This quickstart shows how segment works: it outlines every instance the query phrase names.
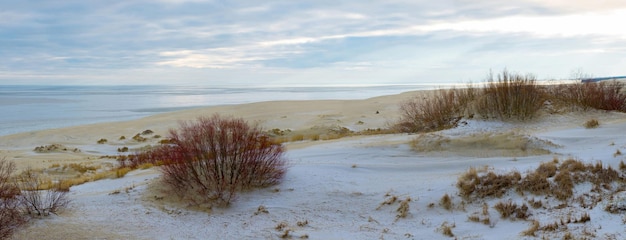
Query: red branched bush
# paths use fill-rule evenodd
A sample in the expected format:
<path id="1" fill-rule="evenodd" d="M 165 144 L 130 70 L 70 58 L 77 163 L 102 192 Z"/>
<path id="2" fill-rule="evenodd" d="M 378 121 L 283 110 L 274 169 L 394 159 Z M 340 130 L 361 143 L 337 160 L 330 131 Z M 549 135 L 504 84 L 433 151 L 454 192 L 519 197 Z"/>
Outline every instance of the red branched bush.
<path id="1" fill-rule="evenodd" d="M 193 122 L 181 122 L 179 130 L 170 130 L 170 144 L 160 146 L 139 157 L 147 161 L 161 161 L 164 180 L 169 186 L 181 193 L 193 192 L 198 194 L 205 200 L 216 200 L 228 204 L 233 198 L 236 192 L 248 189 L 270 186 L 279 183 L 286 171 L 286 163 L 283 145 L 275 143 L 258 128 L 250 126 L 243 119 L 223 118 L 218 115 L 210 117 L 202 117 Z"/>
<path id="2" fill-rule="evenodd" d="M 626 112 L 626 95 L 624 92 L 625 83 L 617 81 L 603 81 L 599 82 L 591 82 L 571 84 L 566 84 L 557 86 L 553 94 L 556 98 L 575 105 L 584 109 L 594 108 L 595 109 Z"/>

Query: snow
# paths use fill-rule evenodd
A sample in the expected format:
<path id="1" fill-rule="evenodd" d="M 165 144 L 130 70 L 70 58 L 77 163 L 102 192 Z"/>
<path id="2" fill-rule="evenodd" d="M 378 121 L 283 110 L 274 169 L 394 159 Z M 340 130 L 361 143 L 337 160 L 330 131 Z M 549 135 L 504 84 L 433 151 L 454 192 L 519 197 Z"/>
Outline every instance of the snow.
<path id="1" fill-rule="evenodd" d="M 272 187 L 239 194 L 237 199 L 227 208 L 214 208 L 209 212 L 188 209 L 166 203 L 154 196 L 147 196 L 149 184 L 156 182 L 160 174 L 157 169 L 137 170 L 120 179 L 102 180 L 72 187 L 71 192 L 72 203 L 69 210 L 57 216 L 39 221 L 16 235 L 17 239 L 38 236 L 31 232 L 47 228 L 74 227 L 82 230 L 73 232 L 69 238 L 112 239 L 279 239 L 288 228 L 291 238 L 328 239 L 447 239 L 440 227 L 445 223 L 451 225 L 455 239 L 535 239 L 520 234 L 530 226 L 531 221 L 501 219 L 497 211 L 491 207 L 497 202 L 510 199 L 519 203 L 534 196 L 520 196 L 513 192 L 501 199 L 488 199 L 490 225 L 468 221 L 468 217 L 474 213 L 481 214 L 482 201 L 467 203 L 461 208 L 462 200 L 455 186 L 458 176 L 472 167 L 493 169 L 496 173 L 517 170 L 522 173 L 537 167 L 539 163 L 551 161 L 555 156 L 562 160 L 570 157 L 593 163 L 599 160 L 615 168 L 625 157 L 613 154 L 619 149 L 626 154 L 626 122 L 615 120 L 602 125 L 596 129 L 585 129 L 580 122 L 564 117 L 555 116 L 541 123 L 527 125 L 471 120 L 456 128 L 437 133 L 453 138 L 480 132 L 515 131 L 555 144 L 547 147 L 553 154 L 515 157 L 469 157 L 456 154 L 440 155 L 412 151 L 408 143 L 418 135 L 403 134 L 354 137 L 316 143 L 306 147 L 291 149 L 287 154 L 290 166 L 283 183 Z M 623 223 L 623 214 L 611 214 L 604 211 L 604 206 L 610 202 L 606 199 L 593 209 L 567 209 L 551 212 L 545 209 L 531 209 L 534 218 L 545 225 L 570 211 L 576 217 L 583 212 L 589 212 L 591 222 L 567 225 L 567 230 L 575 236 L 621 239 L 626 238 L 626 227 Z M 410 197 L 409 214 L 404 218 L 397 218 L 399 202 Z M 439 206 L 439 201 L 444 194 L 450 195 L 456 207 L 451 212 Z M 560 238 L 565 231 L 539 232 L 537 237 Z M 398 201 L 388 205 L 380 205 L 391 196 L 397 196 Z M 618 193 L 615 199 L 622 207 L 626 195 Z M 58 233 L 46 236 L 52 238 L 69 236 Z M 263 205 L 269 213 L 256 212 Z M 275 228 L 284 222 L 287 226 L 279 231 Z M 577 191 L 585 191 L 585 186 L 578 186 Z M 544 204 L 558 204 L 547 200 Z"/>

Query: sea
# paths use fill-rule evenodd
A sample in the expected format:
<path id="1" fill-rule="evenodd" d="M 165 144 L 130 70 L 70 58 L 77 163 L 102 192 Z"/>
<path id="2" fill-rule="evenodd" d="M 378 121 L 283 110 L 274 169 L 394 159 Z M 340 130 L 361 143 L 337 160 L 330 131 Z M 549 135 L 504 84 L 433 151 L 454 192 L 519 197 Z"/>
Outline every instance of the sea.
<path id="1" fill-rule="evenodd" d="M 136 119 L 152 115 L 186 109 L 220 105 L 241 104 L 255 102 L 283 100 L 362 99 L 385 95 L 396 94 L 408 91 L 432 89 L 437 87 L 428 83 L 419 85 L 378 85 L 356 86 L 316 86 L 280 87 L 244 87 L 170 86 L 157 85 L 149 86 L 77 86 L 55 85 L 44 86 L 26 85 L 0 85 L 0 136 L 40 130 L 104 122 L 121 121 Z"/>

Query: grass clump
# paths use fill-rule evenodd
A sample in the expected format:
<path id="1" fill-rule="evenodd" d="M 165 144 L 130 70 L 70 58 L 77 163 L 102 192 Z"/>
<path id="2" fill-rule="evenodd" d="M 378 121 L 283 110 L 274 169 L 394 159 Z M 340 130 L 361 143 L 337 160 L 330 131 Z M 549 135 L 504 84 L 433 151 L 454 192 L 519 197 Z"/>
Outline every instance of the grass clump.
<path id="1" fill-rule="evenodd" d="M 440 199 L 439 204 L 440 206 L 449 211 L 452 211 L 453 207 L 453 205 L 452 198 L 447 194 L 446 194 Z"/>
<path id="2" fill-rule="evenodd" d="M 468 171 L 460 176 L 457 182 L 457 187 L 462 197 L 469 199 L 473 196 L 477 198 L 496 197 L 500 197 L 515 186 L 521 177 L 520 173 L 516 171 L 511 172 L 507 174 L 497 174 L 491 171 L 485 174 L 479 175 L 475 168 L 471 168 Z"/>
<path id="3" fill-rule="evenodd" d="M 598 126 L 600 125 L 598 120 L 596 119 L 592 119 L 587 121 L 586 121 L 584 125 L 584 127 L 588 129 L 600 127 Z"/>
<path id="4" fill-rule="evenodd" d="M 452 231 L 452 228 L 456 227 L 455 224 L 450 224 L 446 221 L 441 224 L 440 228 L 439 228 L 443 235 L 447 236 L 448 237 L 454 237 L 454 235 Z"/>
<path id="5" fill-rule="evenodd" d="M 494 207 L 500 214 L 501 218 L 505 218 L 503 219 L 509 218 L 526 220 L 529 216 L 528 211 L 528 206 L 525 204 L 521 204 L 523 205 L 519 206 L 511 200 L 510 200 L 506 202 L 498 202 Z"/>
<path id="6" fill-rule="evenodd" d="M 527 120 L 533 118 L 544 103 L 544 94 L 536 82 L 536 78 L 532 75 L 522 75 L 509 72 L 505 69 L 502 73 L 498 74 L 496 78 L 491 73 L 487 80 L 488 82 L 483 91 L 482 95 L 478 101 L 477 113 L 486 118 L 495 118 L 503 120 L 513 119 L 520 120 Z"/>
<path id="7" fill-rule="evenodd" d="M 410 204 L 411 199 L 412 198 L 408 197 L 406 199 L 401 201 L 400 204 L 400 205 L 396 211 L 397 211 L 396 220 L 400 219 L 401 218 L 405 218 L 408 216 L 410 207 L 409 202 Z"/>

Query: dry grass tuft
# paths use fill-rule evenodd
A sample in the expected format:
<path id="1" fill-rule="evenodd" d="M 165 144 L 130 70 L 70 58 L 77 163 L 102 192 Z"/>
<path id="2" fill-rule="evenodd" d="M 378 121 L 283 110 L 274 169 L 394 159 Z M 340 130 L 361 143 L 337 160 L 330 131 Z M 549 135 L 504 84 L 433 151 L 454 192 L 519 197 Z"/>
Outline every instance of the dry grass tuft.
<path id="1" fill-rule="evenodd" d="M 584 127 L 588 129 L 600 127 L 598 126 L 600 125 L 598 120 L 596 119 L 592 119 L 590 120 L 589 120 L 584 123 Z"/>
<path id="2" fill-rule="evenodd" d="M 401 218 L 405 218 L 408 216 L 409 212 L 409 208 L 410 208 L 409 204 L 412 198 L 408 197 L 406 199 L 401 201 L 400 204 L 400 205 L 396 211 L 397 211 L 396 220 L 400 219 Z"/>
<path id="3" fill-rule="evenodd" d="M 453 204 L 451 197 L 446 193 L 440 200 L 439 203 L 440 206 L 449 211 L 452 211 L 453 207 L 454 207 Z"/>
<path id="4" fill-rule="evenodd" d="M 131 171 L 132 169 L 128 167 L 123 167 L 125 168 L 121 168 L 117 169 L 115 173 L 116 173 L 116 178 L 120 178 L 124 177 L 127 173 Z"/>
<path id="5" fill-rule="evenodd" d="M 536 232 L 540 229 L 540 225 L 539 221 L 535 220 L 534 219 L 531 223 L 530 227 L 526 230 L 522 232 L 522 235 L 525 236 L 529 236 L 536 237 Z"/>
<path id="6" fill-rule="evenodd" d="M 454 237 L 454 235 L 451 229 L 455 227 L 455 224 L 450 225 L 447 221 L 446 221 L 442 223 L 440 228 L 439 228 L 443 235 L 450 237 Z"/>
<path id="7" fill-rule="evenodd" d="M 502 218 L 505 218 L 514 217 L 514 219 L 520 219 L 525 220 L 527 219 L 529 215 L 528 211 L 528 207 L 526 204 L 522 204 L 524 205 L 518 207 L 518 205 L 511 200 L 510 200 L 506 202 L 498 202 L 494 207 L 500 214 Z"/>
<path id="8" fill-rule="evenodd" d="M 262 213 L 265 214 L 269 214 L 269 212 L 265 206 L 261 205 L 257 208 L 257 210 L 254 214 L 254 215 L 258 215 Z"/>
<path id="9" fill-rule="evenodd" d="M 475 169 L 471 169 L 464 174 L 460 176 L 456 186 L 460 191 L 460 195 L 468 200 L 472 195 L 478 198 L 493 197 L 500 197 L 515 186 L 521 177 L 520 173 L 516 171 L 507 174 L 501 175 L 492 172 L 488 172 L 480 176 L 477 173 Z"/>
<path id="10" fill-rule="evenodd" d="M 394 203 L 398 200 L 398 197 L 394 195 L 387 194 L 386 196 L 389 197 L 379 205 L 376 209 L 377 211 L 385 205 L 390 205 Z"/>

